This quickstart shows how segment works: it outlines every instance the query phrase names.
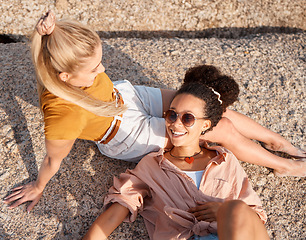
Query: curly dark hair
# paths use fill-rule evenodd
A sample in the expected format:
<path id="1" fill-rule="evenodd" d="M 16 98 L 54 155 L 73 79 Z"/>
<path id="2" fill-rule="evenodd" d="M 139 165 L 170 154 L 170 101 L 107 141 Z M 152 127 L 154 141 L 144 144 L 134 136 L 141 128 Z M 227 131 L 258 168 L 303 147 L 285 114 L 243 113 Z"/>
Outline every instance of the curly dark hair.
<path id="1" fill-rule="evenodd" d="M 239 92 L 239 87 L 233 78 L 225 75 L 222 75 L 219 70 L 215 67 L 210 65 L 202 65 L 195 67 L 191 68 L 186 72 L 183 85 L 181 87 L 177 92 L 175 96 L 182 94 L 189 94 L 194 96 L 204 101 L 204 114 L 205 118 L 211 121 L 211 126 L 210 131 L 221 120 L 223 112 L 227 109 L 226 108 L 237 100 Z M 220 100 L 216 92 L 220 93 Z"/>
<path id="2" fill-rule="evenodd" d="M 184 79 L 184 84 L 193 83 L 195 82 L 203 84 L 209 87 L 211 87 L 221 95 L 221 100 L 223 101 L 222 105 L 223 111 L 226 111 L 226 108 L 232 104 L 237 100 L 239 93 L 239 86 L 233 78 L 229 76 L 221 74 L 221 72 L 215 66 L 209 65 L 198 65 L 200 66 L 193 67 L 187 70 Z"/>

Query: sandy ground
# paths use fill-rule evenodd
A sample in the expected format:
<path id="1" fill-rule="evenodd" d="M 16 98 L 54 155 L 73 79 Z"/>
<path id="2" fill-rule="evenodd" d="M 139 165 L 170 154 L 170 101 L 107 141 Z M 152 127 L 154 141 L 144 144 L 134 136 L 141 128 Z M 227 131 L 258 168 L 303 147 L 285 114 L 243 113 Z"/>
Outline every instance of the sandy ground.
<path id="1" fill-rule="evenodd" d="M 305 46 L 306 34 L 301 30 L 291 28 L 298 26 L 292 24 L 285 28 L 259 28 L 244 29 L 232 27 L 201 31 L 194 25 L 188 30 L 186 26 L 179 29 L 173 27 L 166 30 L 137 28 L 133 24 L 133 18 L 129 18 L 131 22 L 123 32 L 118 26 L 107 30 L 99 29 L 103 44 L 103 62 L 106 67 L 106 72 L 112 80 L 128 79 L 134 84 L 144 84 L 150 86 L 175 89 L 179 87 L 185 71 L 191 66 L 204 63 L 216 65 L 224 72 L 233 76 L 240 85 L 241 93 L 238 101 L 232 108 L 252 118 L 264 126 L 280 134 L 297 146 L 305 148 L 305 115 L 306 111 L 305 92 Z M 4 203 L 0 203 L 0 239 L 80 239 L 101 211 L 104 197 L 112 183 L 112 178 L 127 168 L 132 168 L 136 165 L 102 156 L 93 142 L 78 140 L 69 155 L 63 162 L 59 171 L 48 184 L 40 201 L 32 212 L 28 214 L 24 205 L 9 211 Z M 35 179 L 45 152 L 42 117 L 39 110 L 35 87 L 35 76 L 30 57 L 27 42 L 19 42 L 6 44 L 0 43 L 0 181 L 0 195 L 3 199 L 12 188 Z M 290 177 L 276 178 L 268 168 L 242 163 L 263 203 L 268 215 L 267 228 L 271 239 L 305 239 L 305 178 Z M 149 239 L 140 216 L 134 224 L 123 223 L 109 239 Z M 36 13 L 29 12 L 29 18 L 38 13 L 41 7 L 27 7 Z M 2 33 L 8 33 L 7 28 L 3 27 Z M 77 11 L 78 7 L 67 11 Z M 303 17 L 298 20 L 303 24 Z M 65 1 L 71 4 L 75 1 Z M 15 24 L 17 30 L 20 25 Z"/>

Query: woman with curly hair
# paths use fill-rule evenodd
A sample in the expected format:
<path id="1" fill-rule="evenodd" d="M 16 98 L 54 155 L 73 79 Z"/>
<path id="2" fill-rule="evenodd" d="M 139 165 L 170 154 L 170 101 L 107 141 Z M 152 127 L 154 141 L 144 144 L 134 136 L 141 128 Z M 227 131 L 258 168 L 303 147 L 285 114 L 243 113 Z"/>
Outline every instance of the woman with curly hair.
<path id="1" fill-rule="evenodd" d="M 224 107 L 234 102 L 237 98 L 237 85 L 232 78 L 219 75 L 214 67 L 206 66 L 191 69 L 188 73 L 196 73 L 198 69 L 206 69 L 205 79 L 194 76 L 188 79 L 176 93 L 169 110 L 165 114 L 166 128 L 172 147 L 168 149 L 148 154 L 139 162 L 134 170 L 128 170 L 119 177 L 114 179 L 114 183 L 105 199 L 104 206 L 104 211 L 93 224 L 83 240 L 91 240 L 106 239 L 122 221 L 133 222 L 139 212 L 144 219 L 150 239 L 199 239 L 203 240 L 246 239 L 256 239 L 260 240 L 269 239 L 264 224 L 267 218 L 259 199 L 249 182 L 246 174 L 233 154 L 229 151 L 222 147 L 209 147 L 205 142 L 200 143 L 200 139 L 212 130 L 222 118 Z"/>

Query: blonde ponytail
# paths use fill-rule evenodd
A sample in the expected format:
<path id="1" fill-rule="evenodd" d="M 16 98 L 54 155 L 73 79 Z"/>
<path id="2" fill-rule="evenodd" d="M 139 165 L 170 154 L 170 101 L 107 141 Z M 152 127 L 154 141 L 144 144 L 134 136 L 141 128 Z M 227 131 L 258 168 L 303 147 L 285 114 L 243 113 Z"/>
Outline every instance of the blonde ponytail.
<path id="1" fill-rule="evenodd" d="M 32 57 L 36 72 L 37 78 L 37 87 L 39 98 L 40 99 L 45 89 L 49 91 L 53 94 L 59 97 L 75 104 L 99 116 L 104 116 L 106 117 L 118 115 L 124 112 L 127 108 L 125 105 L 117 107 L 115 101 L 111 102 L 105 102 L 92 97 L 80 88 L 68 84 L 59 79 L 59 73 L 63 72 L 76 73 L 81 65 L 89 58 L 94 55 L 96 48 L 102 43 L 96 32 L 77 22 L 66 20 L 62 21 L 56 21 L 53 31 L 48 35 L 40 35 L 37 30 L 34 30 L 31 40 L 31 47 Z"/>

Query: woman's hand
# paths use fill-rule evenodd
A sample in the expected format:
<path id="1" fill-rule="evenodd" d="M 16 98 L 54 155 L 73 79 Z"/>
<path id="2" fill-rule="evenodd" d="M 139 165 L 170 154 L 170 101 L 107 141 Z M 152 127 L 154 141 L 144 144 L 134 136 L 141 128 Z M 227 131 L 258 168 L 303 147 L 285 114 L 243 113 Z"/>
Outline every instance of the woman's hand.
<path id="1" fill-rule="evenodd" d="M 216 218 L 219 207 L 223 204 L 219 202 L 198 202 L 199 205 L 196 207 L 191 208 L 187 211 L 194 215 L 198 221 L 202 221 L 211 222 L 216 221 Z"/>
<path id="2" fill-rule="evenodd" d="M 36 185 L 36 184 L 35 180 L 25 185 L 17 187 L 11 190 L 14 192 L 12 193 L 4 199 L 4 203 L 9 204 L 13 202 L 15 202 L 7 208 L 12 209 L 26 202 L 31 201 L 32 201 L 30 205 L 27 208 L 27 212 L 31 211 L 36 204 L 37 204 L 41 197 L 43 193 L 43 189 L 39 189 Z"/>
<path id="3" fill-rule="evenodd" d="M 43 161 L 39 170 L 38 176 L 36 180 L 25 185 L 14 188 L 12 193 L 4 199 L 4 203 L 8 204 L 12 203 L 9 207 L 10 210 L 28 201 L 31 201 L 31 203 L 27 208 L 27 212 L 31 211 L 38 202 L 42 195 L 44 189 L 49 180 L 51 179 L 58 170 L 64 157 L 66 157 L 70 151 L 75 140 L 46 140 L 46 147 L 47 153 Z"/>

